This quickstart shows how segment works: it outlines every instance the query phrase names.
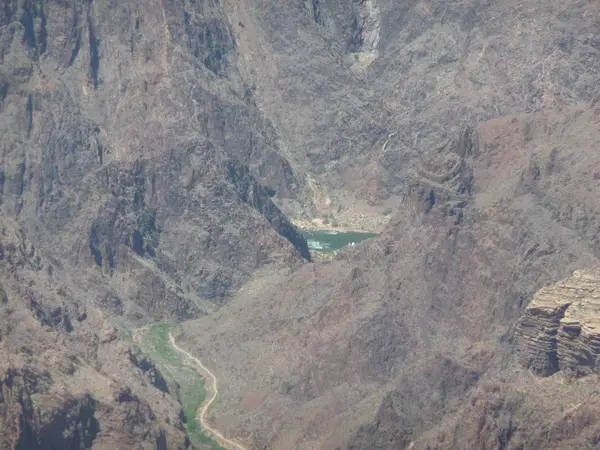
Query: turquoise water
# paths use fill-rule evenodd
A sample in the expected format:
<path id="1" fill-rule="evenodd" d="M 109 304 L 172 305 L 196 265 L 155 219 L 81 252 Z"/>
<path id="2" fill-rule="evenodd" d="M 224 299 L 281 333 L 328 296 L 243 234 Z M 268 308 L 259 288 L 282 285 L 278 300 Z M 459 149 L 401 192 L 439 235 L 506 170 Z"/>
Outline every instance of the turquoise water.
<path id="1" fill-rule="evenodd" d="M 339 250 L 348 245 L 353 245 L 363 240 L 377 236 L 375 233 L 355 232 L 339 232 L 327 230 L 306 230 L 302 232 L 307 239 L 309 250 L 328 251 L 334 251 Z"/>

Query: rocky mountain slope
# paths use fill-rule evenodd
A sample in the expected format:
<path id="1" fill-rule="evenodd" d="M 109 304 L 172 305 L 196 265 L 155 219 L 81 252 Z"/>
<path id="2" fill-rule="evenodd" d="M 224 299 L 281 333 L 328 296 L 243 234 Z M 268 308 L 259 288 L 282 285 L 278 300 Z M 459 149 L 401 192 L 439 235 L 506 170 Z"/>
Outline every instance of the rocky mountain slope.
<path id="1" fill-rule="evenodd" d="M 390 448 L 413 444 L 434 445 L 424 437 L 447 425 L 446 421 L 486 382 L 501 383 L 503 369 L 513 378 L 520 365 L 513 359 L 513 326 L 539 286 L 561 278 L 576 268 L 599 264 L 593 236 L 586 236 L 581 229 L 569 228 L 554 209 L 591 207 L 588 189 L 579 183 L 588 167 L 595 166 L 594 140 L 582 144 L 590 117 L 593 111 L 558 118 L 541 113 L 484 122 L 432 155 L 424 155 L 422 174 L 405 196 L 402 208 L 383 235 L 342 252 L 335 261 L 317 266 L 307 265 L 271 287 L 242 293 L 218 314 L 185 324 L 183 328 L 190 349 L 212 365 L 231 391 L 218 412 L 219 424 L 243 435 L 263 431 L 265 441 L 276 448 Z M 581 164 L 554 166 L 548 135 L 540 134 L 524 145 L 522 132 L 527 129 L 554 129 L 559 149 L 577 142 L 577 150 L 586 155 Z M 259 391 L 264 399 L 261 406 L 246 412 L 238 399 Z M 482 441 L 498 442 L 504 427 L 486 429 Z M 463 447 L 445 441 L 443 448 L 479 448 L 480 442 L 466 439 Z M 535 402 L 526 403 L 517 414 L 527 417 Z M 538 420 L 552 425 L 554 419 L 551 414 Z M 555 176 L 567 181 L 556 189 Z M 464 180 L 469 179 L 469 190 L 463 190 Z M 510 392 L 510 382 L 501 386 Z M 526 382 L 519 377 L 515 384 Z"/>
<path id="2" fill-rule="evenodd" d="M 224 79 L 234 58 L 226 55 L 233 43 L 214 15 L 224 17 L 218 10 L 196 10 L 179 6 L 147 12 L 146 2 L 131 2 L 119 7 L 108 2 L 75 3 L 43 2 L 19 2 L 3 10 L 2 61 L 2 213 L 23 223 L 30 237 L 66 264 L 88 269 L 87 279 L 107 296 L 135 299 L 130 315 L 172 318 L 191 317 L 202 313 L 202 300 L 219 299 L 235 288 L 268 258 L 288 261 L 309 255 L 302 237 L 269 199 L 277 192 L 294 196 L 294 175 L 279 151 L 267 119 L 262 118 L 235 78 Z M 163 294 L 153 299 L 139 285 L 152 285 Z M 217 28 L 204 37 L 204 20 Z M 153 304 L 161 297 L 164 303 L 153 311 Z"/>
<path id="3" fill-rule="evenodd" d="M 3 2 L 0 12 L 0 215 L 4 233 L 0 240 L 0 267 L 6 300 L 0 307 L 2 378 L 1 414 L 2 446 L 25 448 L 117 448 L 179 448 L 187 445 L 174 398 L 149 387 L 142 374 L 152 369 L 131 343 L 122 340 L 132 326 L 159 320 L 175 321 L 207 314 L 262 266 L 291 267 L 310 257 L 304 238 L 272 201 L 275 195 L 297 198 L 300 175 L 296 175 L 279 148 L 278 137 L 268 119 L 261 114 L 235 69 L 235 44 L 219 6 L 157 2 L 152 8 L 145 2 L 22 0 Z M 15 262 L 15 251 L 25 258 Z"/>
<path id="4" fill-rule="evenodd" d="M 597 393 L 591 397 L 568 433 L 559 415 L 577 403 L 553 401 L 561 391 L 556 384 L 549 385 L 544 413 L 534 410 L 542 399 L 530 388 L 519 387 L 532 380 L 513 359 L 513 327 L 538 288 L 565 277 L 575 269 L 598 265 L 598 152 L 598 6 L 592 2 L 569 3 L 447 2 L 357 3 L 355 17 L 345 18 L 340 4 L 319 1 L 317 18 L 267 7 L 267 15 L 247 13 L 261 24 L 257 29 L 268 30 L 269 13 L 288 24 L 285 37 L 264 31 L 260 38 L 293 47 L 289 55 L 279 55 L 273 42 L 271 59 L 278 71 L 302 72 L 303 55 L 325 45 L 345 77 L 333 77 L 357 88 L 319 107 L 326 90 L 311 102 L 302 123 L 324 124 L 326 104 L 334 116 L 327 127 L 348 144 L 335 155 L 333 143 L 312 164 L 325 164 L 333 186 L 341 186 L 375 204 L 396 198 L 398 211 L 381 237 L 346 251 L 333 263 L 303 267 L 287 278 L 273 280 L 274 287 L 244 291 L 215 316 L 199 319 L 183 326 L 189 349 L 211 365 L 229 388 L 215 414 L 218 425 L 239 437 L 260 435 L 263 444 L 278 448 L 515 448 L 552 444 L 557 448 L 592 448 L 597 444 L 593 418 L 597 413 Z M 366 30 L 372 22 L 361 23 L 361 11 L 370 10 L 381 18 L 376 54 L 344 48 L 342 29 Z M 295 112 L 312 97 L 299 94 L 280 108 Z M 552 429 L 551 437 L 532 434 L 527 419 L 543 430 Z M 339 104 L 362 96 L 367 100 L 355 110 Z M 309 67 L 313 78 L 322 79 L 318 61 Z M 529 396 L 523 403 L 512 404 L 521 392 Z M 470 418 L 472 431 L 456 417 Z M 303 31 L 314 26 L 321 34 L 316 35 Z M 358 135 L 364 148 L 352 146 Z M 320 120 L 305 118 L 316 110 Z"/>
<path id="5" fill-rule="evenodd" d="M 127 0 L 9 0 L 0 9 L 0 305 L 1 444 L 8 448 L 183 448 L 187 445 L 176 402 L 154 367 L 126 337 L 132 327 L 154 321 L 186 322 L 178 339 L 220 378 L 220 395 L 211 420 L 228 434 L 255 448 L 591 448 L 599 443 L 597 382 L 593 377 L 575 378 L 593 371 L 589 343 L 578 338 L 571 322 L 558 328 L 541 295 L 528 306 L 536 291 L 580 269 L 599 265 L 600 113 L 600 5 L 592 0 L 559 1 L 317 0 L 310 2 Z M 305 240 L 287 216 L 343 215 L 350 223 L 379 223 L 392 216 L 382 235 L 342 252 L 333 262 L 311 264 Z"/>
<path id="6" fill-rule="evenodd" d="M 85 287 L 67 283 L 60 270 L 42 255 L 18 226 L 2 218 L 0 226 L 0 356 L 0 449 L 49 449 L 82 448 L 124 449 L 129 448 L 188 448 L 188 443 L 179 414 L 179 406 L 158 370 L 128 341 L 105 313 L 85 302 Z"/>

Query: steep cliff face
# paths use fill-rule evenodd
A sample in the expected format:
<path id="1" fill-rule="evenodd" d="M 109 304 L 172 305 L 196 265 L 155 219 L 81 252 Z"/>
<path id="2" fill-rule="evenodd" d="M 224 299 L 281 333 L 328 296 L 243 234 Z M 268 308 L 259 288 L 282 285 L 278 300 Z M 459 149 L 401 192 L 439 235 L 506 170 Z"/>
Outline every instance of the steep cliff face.
<path id="1" fill-rule="evenodd" d="M 317 0 L 295 4 L 248 1 L 227 1 L 224 6 L 230 18 L 238 46 L 240 72 L 253 83 L 257 103 L 274 124 L 298 164 L 304 165 L 313 178 L 310 188 L 335 204 L 341 200 L 347 208 L 356 208 L 360 199 L 383 212 L 387 206 L 395 208 L 407 182 L 407 168 L 417 169 L 421 155 L 443 145 L 466 128 L 494 118 L 587 105 L 600 94 L 596 80 L 598 39 L 597 24 L 597 5 L 589 1 L 566 4 L 538 0 L 527 4 L 481 0 L 450 3 L 444 0 L 402 1 Z"/>
<path id="2" fill-rule="evenodd" d="M 599 320 L 600 268 L 573 272 L 573 276 L 559 283 L 542 288 L 527 307 L 516 328 L 517 346 L 523 364 L 541 375 L 550 375 L 560 370 L 581 375 L 600 372 L 600 324 Z"/>
<path id="3" fill-rule="evenodd" d="M 64 403 L 56 402 L 54 411 L 46 409 L 48 405 L 44 404 L 44 418 L 35 415 L 41 415 L 38 402 L 32 402 L 32 396 L 41 396 L 43 389 L 39 385 L 48 381 L 49 376 L 33 372 L 9 370 L 3 375 L 1 383 L 2 391 L 3 415 L 2 419 L 3 431 L 3 448 L 89 448 L 98 435 L 99 429 L 98 420 L 94 417 L 95 407 L 95 401 L 88 395 L 68 398 Z M 17 419 L 11 424 L 10 416 Z"/>
<path id="4" fill-rule="evenodd" d="M 592 449 L 597 448 L 600 436 L 598 421 L 600 417 L 600 403 L 596 392 L 599 385 L 592 380 L 569 383 L 562 379 L 540 378 L 534 375 L 505 371 L 495 374 L 495 379 L 483 382 L 461 406 L 457 413 L 448 416 L 444 424 L 429 431 L 410 444 L 413 449 L 458 449 L 463 448 L 496 449 L 546 448 L 551 449 Z"/>

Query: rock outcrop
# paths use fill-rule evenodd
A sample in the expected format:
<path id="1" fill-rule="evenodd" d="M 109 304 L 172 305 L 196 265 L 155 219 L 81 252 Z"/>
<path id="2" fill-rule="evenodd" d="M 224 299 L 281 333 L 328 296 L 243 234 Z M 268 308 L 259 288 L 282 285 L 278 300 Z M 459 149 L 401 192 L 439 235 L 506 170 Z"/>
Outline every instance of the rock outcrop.
<path id="1" fill-rule="evenodd" d="M 515 331 L 519 356 L 523 364 L 541 376 L 548 376 L 560 370 L 580 375 L 600 372 L 600 267 L 594 269 L 575 271 L 572 277 L 550 286 L 546 286 L 536 293 L 532 301 L 526 308 L 523 316 L 520 320 Z"/>

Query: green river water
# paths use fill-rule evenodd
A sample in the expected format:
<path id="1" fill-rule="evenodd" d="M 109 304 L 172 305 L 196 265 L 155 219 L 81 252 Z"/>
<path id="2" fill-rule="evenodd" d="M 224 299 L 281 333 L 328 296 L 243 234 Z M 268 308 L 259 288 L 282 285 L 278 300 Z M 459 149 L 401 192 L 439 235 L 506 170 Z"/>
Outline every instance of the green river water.
<path id="1" fill-rule="evenodd" d="M 307 240 L 309 249 L 318 251 L 331 252 L 339 250 L 348 245 L 353 245 L 363 240 L 377 236 L 375 233 L 355 232 L 341 232 L 326 230 L 305 230 L 303 233 Z"/>

